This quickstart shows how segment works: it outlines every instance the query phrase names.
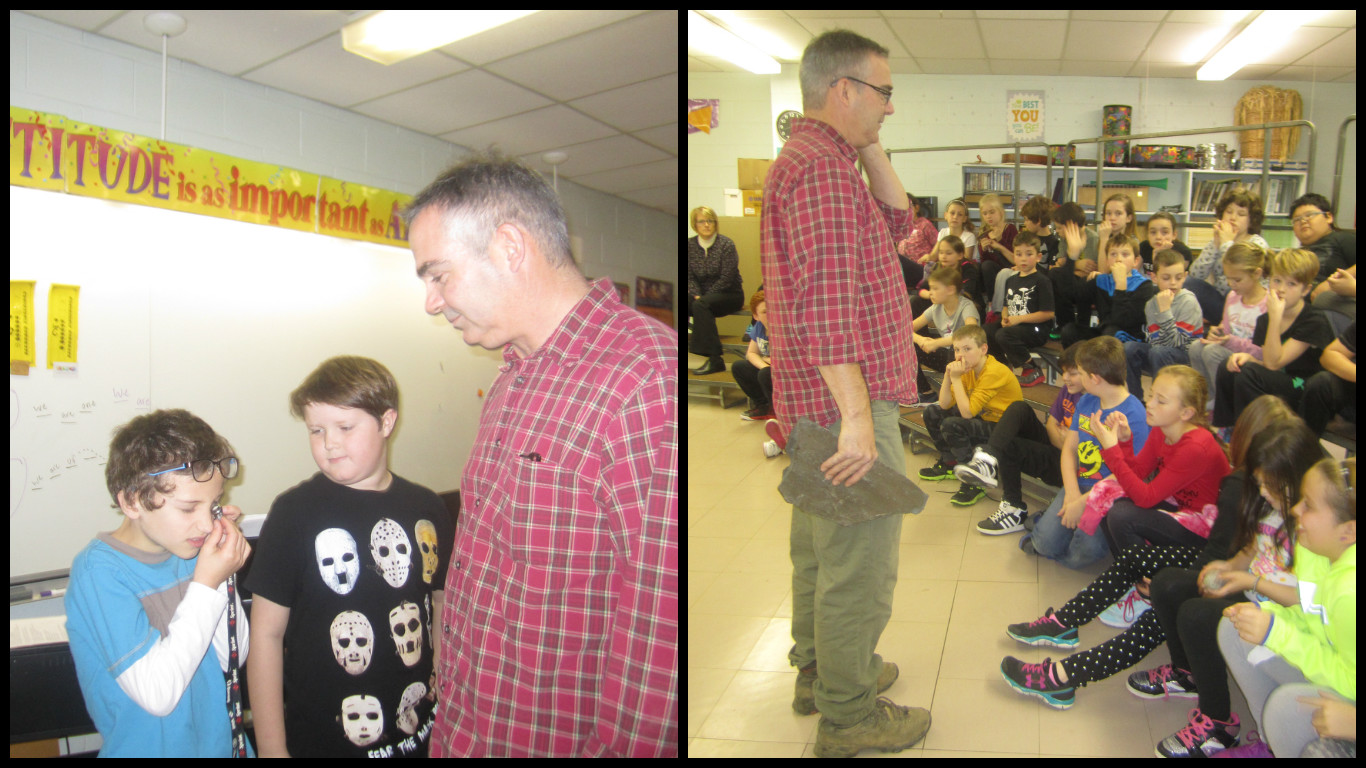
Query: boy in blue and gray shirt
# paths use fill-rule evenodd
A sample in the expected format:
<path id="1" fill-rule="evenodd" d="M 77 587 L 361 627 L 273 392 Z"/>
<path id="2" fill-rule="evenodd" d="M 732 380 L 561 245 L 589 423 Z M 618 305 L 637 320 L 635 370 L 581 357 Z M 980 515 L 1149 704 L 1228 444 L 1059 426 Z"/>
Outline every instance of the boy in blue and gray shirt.
<path id="1" fill-rule="evenodd" d="M 100 757 L 229 757 L 234 750 L 225 675 L 229 665 L 227 578 L 244 564 L 251 549 L 235 523 L 242 511 L 227 506 L 218 520 L 212 511 L 222 498 L 225 479 L 237 475 L 237 462 L 228 443 L 201 419 L 183 410 L 162 410 L 138 417 L 116 430 L 105 471 L 108 491 L 125 519 L 117 530 L 99 534 L 73 561 L 65 603 L 69 641 L 86 706 L 103 740 Z M 239 598 L 236 602 L 236 640 L 239 668 L 246 666 L 248 626 Z M 241 740 L 246 756 L 255 756 L 250 744 Z"/>
<path id="2" fill-rule="evenodd" d="M 1145 303 L 1144 341 L 1125 341 L 1124 346 L 1127 368 L 1127 384 L 1129 391 L 1142 401 L 1144 397 L 1140 377 L 1144 373 L 1154 376 L 1166 365 L 1189 365 L 1188 347 L 1197 339 L 1203 338 L 1203 318 L 1197 298 L 1193 292 L 1182 287 L 1187 275 L 1185 259 L 1178 251 L 1168 249 L 1159 252 L 1153 257 L 1157 292 Z"/>

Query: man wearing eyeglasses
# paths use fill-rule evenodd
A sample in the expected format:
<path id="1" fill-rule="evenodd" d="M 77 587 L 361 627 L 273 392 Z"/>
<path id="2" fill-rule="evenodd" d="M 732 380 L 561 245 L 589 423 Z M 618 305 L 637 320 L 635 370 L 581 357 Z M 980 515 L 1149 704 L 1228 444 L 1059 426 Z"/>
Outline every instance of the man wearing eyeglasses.
<path id="1" fill-rule="evenodd" d="M 794 120 L 791 137 L 767 174 L 761 226 L 761 262 L 772 325 L 774 404 L 778 419 L 789 428 L 804 417 L 838 432 L 838 451 L 821 466 L 826 481 L 848 485 L 859 482 L 877 460 L 904 475 L 898 403 L 916 397 L 911 312 L 893 243 L 905 237 L 911 223 L 907 196 L 879 142 L 882 120 L 894 113 L 888 48 L 846 30 L 832 30 L 811 41 L 799 66 L 805 117 Z M 822 757 L 851 756 L 870 746 L 893 752 L 917 743 L 929 729 L 929 712 L 877 697 L 899 676 L 897 668 L 872 652 L 889 618 L 897 570 L 901 515 L 892 515 L 844 527 L 794 508 L 791 529 L 794 597 L 790 662 L 800 669 L 793 709 L 803 714 L 822 713 L 815 752 Z M 866 184 L 855 163 L 861 161 L 869 179 Z"/>

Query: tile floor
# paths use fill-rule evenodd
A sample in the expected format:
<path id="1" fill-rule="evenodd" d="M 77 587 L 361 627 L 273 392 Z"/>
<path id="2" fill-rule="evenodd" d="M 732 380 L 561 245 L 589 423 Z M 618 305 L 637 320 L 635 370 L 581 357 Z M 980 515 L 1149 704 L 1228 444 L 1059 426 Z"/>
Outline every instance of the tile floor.
<path id="1" fill-rule="evenodd" d="M 1126 692 L 1126 673 L 1078 690 L 1076 706 L 1059 712 L 1013 691 L 1000 676 L 999 663 L 1006 654 L 1032 662 L 1059 657 L 1059 649 L 1022 646 L 1005 635 L 1005 624 L 1034 619 L 1050 606 L 1060 606 L 1109 565 L 1109 559 L 1080 573 L 1019 551 L 1016 535 L 989 537 L 976 533 L 974 524 L 995 509 L 1000 492 L 965 509 L 947 503 L 958 483 L 946 481 L 922 485 L 932 498 L 922 514 L 905 518 L 892 616 L 877 651 L 902 669 L 900 679 L 884 694 L 899 704 L 929 708 L 934 722 L 924 741 L 896 756 L 977 757 L 1152 757 L 1157 743 L 1184 725 L 1194 700 L 1143 701 Z M 690 756 L 812 757 L 819 716 L 799 717 L 791 708 L 796 670 L 789 666 L 791 593 L 788 541 L 791 509 L 775 491 L 788 458 L 765 459 L 759 445 L 766 439 L 761 423 L 741 421 L 742 407 L 720 408 L 715 401 L 688 398 L 687 750 Z M 1094 621 L 1079 631 L 1084 648 L 1114 637 L 1119 631 Z M 908 476 L 933 463 L 934 455 L 905 453 Z M 1232 689 L 1234 708 L 1244 723 L 1253 723 L 1236 684 Z M 1137 668 L 1146 669 L 1170 661 L 1161 647 Z"/>

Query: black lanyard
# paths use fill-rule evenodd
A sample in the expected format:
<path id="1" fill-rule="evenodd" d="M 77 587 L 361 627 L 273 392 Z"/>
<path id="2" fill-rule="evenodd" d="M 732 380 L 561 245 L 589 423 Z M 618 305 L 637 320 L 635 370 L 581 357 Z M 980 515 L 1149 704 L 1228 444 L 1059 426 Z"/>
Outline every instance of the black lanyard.
<path id="1" fill-rule="evenodd" d="M 227 694 L 227 707 L 232 728 L 233 748 L 233 757 L 247 758 L 245 728 L 244 730 L 239 673 L 239 652 L 237 634 L 237 622 L 235 574 L 227 578 L 228 610 L 229 668 L 225 675 Z"/>
<path id="2" fill-rule="evenodd" d="M 237 635 L 237 623 L 235 574 L 226 579 L 228 602 L 228 632 L 229 662 L 225 677 L 227 693 L 227 708 L 232 730 L 233 758 L 247 758 L 245 728 L 244 730 L 239 673 L 239 651 Z M 212 511 L 216 520 L 222 517 L 222 507 L 215 504 Z"/>

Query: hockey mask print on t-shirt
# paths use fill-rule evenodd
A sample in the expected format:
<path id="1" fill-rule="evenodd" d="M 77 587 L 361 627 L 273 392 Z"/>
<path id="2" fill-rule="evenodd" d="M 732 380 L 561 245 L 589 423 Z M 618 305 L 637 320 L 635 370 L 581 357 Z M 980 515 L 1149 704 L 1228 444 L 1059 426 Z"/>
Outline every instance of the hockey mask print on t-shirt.
<path id="1" fill-rule="evenodd" d="M 390 611 L 389 616 L 391 635 L 396 645 L 396 649 L 405 666 L 412 667 L 420 661 L 423 643 L 422 628 L 418 606 L 411 602 L 405 601 Z"/>
<path id="2" fill-rule="evenodd" d="M 360 564 L 356 542 L 349 532 L 340 528 L 329 528 L 319 533 L 315 539 L 315 554 L 323 581 L 335 592 L 341 595 L 347 595 L 353 590 L 360 572 Z"/>
<path id="3" fill-rule="evenodd" d="M 343 611 L 336 616 L 330 627 L 330 633 L 332 649 L 337 662 L 351 675 L 360 675 L 368 668 L 374 652 L 374 630 L 368 618 L 358 611 Z"/>
<path id="4" fill-rule="evenodd" d="M 423 564 L 422 576 L 425 583 L 432 584 L 432 578 L 436 573 L 438 561 L 438 545 L 436 529 L 431 521 L 423 519 L 418 521 L 415 526 L 415 532 Z"/>
<path id="5" fill-rule="evenodd" d="M 371 534 L 371 550 L 375 561 L 387 583 L 393 587 L 401 587 L 405 584 L 411 567 L 412 547 L 405 531 L 395 520 L 383 518 L 373 526 Z"/>
<path id="6" fill-rule="evenodd" d="M 384 721 L 382 709 L 379 699 L 369 695 L 351 695 L 342 700 L 341 718 L 345 734 L 350 741 L 357 746 L 363 747 L 375 742 L 382 736 L 384 729 Z"/>

